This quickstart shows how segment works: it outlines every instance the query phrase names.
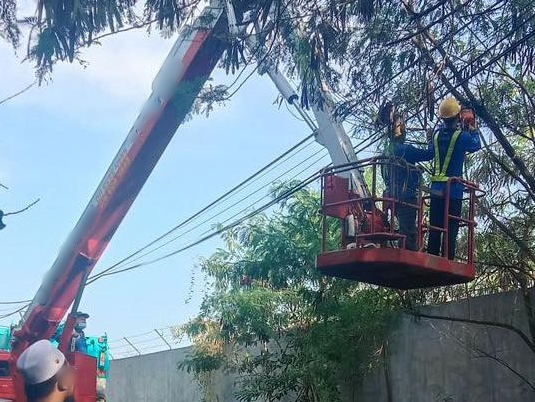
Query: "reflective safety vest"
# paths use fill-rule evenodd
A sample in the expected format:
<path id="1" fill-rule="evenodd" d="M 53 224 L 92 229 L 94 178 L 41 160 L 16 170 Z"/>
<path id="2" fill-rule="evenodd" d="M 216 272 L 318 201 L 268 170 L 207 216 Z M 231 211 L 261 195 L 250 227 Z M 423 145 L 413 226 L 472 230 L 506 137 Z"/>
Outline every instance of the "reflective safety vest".
<path id="1" fill-rule="evenodd" d="M 434 165 L 434 173 L 430 180 L 433 182 L 447 182 L 449 178 L 447 173 L 451 160 L 456 143 L 461 133 L 461 129 L 457 129 L 453 134 L 450 140 L 444 160 L 441 167 L 440 162 L 440 153 L 438 137 L 439 136 L 439 132 L 436 133 L 434 137 L 434 146 L 435 150 Z"/>

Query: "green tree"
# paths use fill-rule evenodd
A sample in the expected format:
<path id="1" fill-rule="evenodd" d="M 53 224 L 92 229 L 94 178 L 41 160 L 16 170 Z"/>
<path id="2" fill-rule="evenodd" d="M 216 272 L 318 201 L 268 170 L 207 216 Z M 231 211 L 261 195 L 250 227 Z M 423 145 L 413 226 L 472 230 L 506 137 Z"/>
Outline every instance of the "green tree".
<path id="1" fill-rule="evenodd" d="M 51 71 L 55 62 L 80 60 L 83 48 L 98 43 L 103 36 L 134 28 L 156 28 L 165 35 L 173 33 L 185 22 L 192 11 L 200 5 L 200 0 L 157 1 L 153 0 L 138 1 L 134 0 L 92 0 L 88 1 L 60 0 L 38 0 L 34 15 L 20 15 L 16 0 L 0 0 L 0 35 L 17 49 L 21 44 L 22 33 L 29 32 L 26 57 L 36 63 L 38 76 L 42 77 Z M 271 50 L 281 56 L 290 54 L 283 48 L 288 47 L 288 29 L 299 26 L 310 40 L 295 39 L 291 47 L 300 53 L 295 58 L 298 73 L 305 78 L 307 88 L 317 89 L 317 74 L 309 67 L 320 61 L 317 53 L 325 48 L 325 56 L 332 51 L 328 46 L 342 46 L 337 36 L 350 31 L 345 28 L 352 18 L 367 19 L 374 11 L 378 2 L 361 0 L 348 3 L 337 0 L 324 3 L 315 3 L 304 0 L 285 2 L 280 0 L 262 1 L 233 0 L 233 4 L 242 27 L 248 32 L 256 25 Z M 245 36 L 229 40 L 229 45 L 223 65 L 234 72 L 243 62 Z M 304 90 L 313 99 L 314 91 Z M 250 17 L 244 18 L 247 12 L 251 13 Z"/>
<path id="2" fill-rule="evenodd" d="M 281 203 L 276 211 L 269 215 L 260 215 L 225 235 L 226 247 L 201 262 L 201 268 L 209 276 L 213 286 L 204 296 L 200 314 L 177 331 L 191 337 L 194 342 L 193 351 L 182 367 L 197 374 L 207 393 L 206 374 L 217 368 L 225 368 L 237 373 L 239 381 L 238 396 L 240 400 L 251 401 L 261 398 L 268 401 L 276 401 L 286 395 L 294 395 L 296 401 L 335 401 L 340 399 L 340 382 L 353 383 L 378 362 L 377 351 L 384 341 L 394 321 L 397 297 L 393 291 L 376 289 L 346 281 L 322 277 L 315 269 L 315 257 L 321 250 L 321 217 L 319 213 L 319 195 L 307 187 Z M 330 222 L 331 231 L 330 241 L 335 245 L 338 241 L 337 223 Z M 283 190 L 277 188 L 275 195 Z"/>

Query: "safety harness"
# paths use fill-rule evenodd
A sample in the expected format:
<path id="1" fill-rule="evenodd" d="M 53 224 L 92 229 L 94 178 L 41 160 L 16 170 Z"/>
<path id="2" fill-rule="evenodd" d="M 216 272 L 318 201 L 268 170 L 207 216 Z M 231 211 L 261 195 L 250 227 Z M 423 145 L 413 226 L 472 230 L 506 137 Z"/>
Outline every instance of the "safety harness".
<path id="1" fill-rule="evenodd" d="M 436 133 L 433 140 L 434 142 L 435 153 L 434 164 L 434 173 L 431 179 L 433 183 L 434 182 L 447 182 L 449 178 L 447 173 L 455 147 L 457 141 L 461 133 L 461 129 L 457 129 L 453 134 L 450 140 L 444 161 L 441 167 L 440 162 L 440 152 L 439 143 L 438 139 L 440 131 Z"/>

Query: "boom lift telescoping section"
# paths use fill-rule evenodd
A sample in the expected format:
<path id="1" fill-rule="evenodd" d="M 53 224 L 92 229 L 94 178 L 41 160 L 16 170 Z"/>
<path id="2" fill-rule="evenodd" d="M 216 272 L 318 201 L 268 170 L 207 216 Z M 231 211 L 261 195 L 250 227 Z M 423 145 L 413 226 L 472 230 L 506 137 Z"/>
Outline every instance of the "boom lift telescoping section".
<path id="1" fill-rule="evenodd" d="M 75 322 L 74 313 L 79 305 L 85 282 L 179 126 L 183 121 L 204 84 L 223 54 L 229 34 L 227 14 L 224 3 L 216 0 L 206 7 L 191 25 L 183 28 L 152 85 L 152 93 L 78 222 L 62 247 L 56 260 L 46 275 L 13 337 L 13 346 L 10 355 L 2 354 L 0 360 L 9 363 L 11 377 L 0 377 L 0 399 L 25 402 L 22 378 L 15 368 L 16 359 L 30 345 L 39 339 L 50 339 L 72 304 L 72 310 L 68 317 L 59 348 L 67 354 L 68 360 L 77 367 L 78 380 L 75 399 L 79 402 L 92 402 L 96 401 L 95 388 L 96 363 L 94 359 L 70 350 L 70 338 Z M 317 140 L 328 149 L 334 163 L 343 163 L 357 160 L 350 142 L 341 125 L 332 121 L 328 111 L 315 110 L 319 128 L 296 103 L 297 96 L 282 74 L 271 64 L 264 64 L 265 70 L 288 102 L 296 107 L 316 134 Z M 358 196 L 366 192 L 365 183 L 359 172 L 350 173 L 354 193 Z"/>

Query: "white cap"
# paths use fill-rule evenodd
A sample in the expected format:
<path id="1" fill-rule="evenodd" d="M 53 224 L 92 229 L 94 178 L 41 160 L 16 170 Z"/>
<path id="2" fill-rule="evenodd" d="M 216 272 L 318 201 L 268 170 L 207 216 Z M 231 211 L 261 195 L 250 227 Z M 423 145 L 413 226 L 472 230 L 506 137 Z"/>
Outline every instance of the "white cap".
<path id="1" fill-rule="evenodd" d="M 24 377 L 26 384 L 32 385 L 44 382 L 56 375 L 63 366 L 66 360 L 64 354 L 53 346 L 51 342 L 47 340 L 40 340 L 29 347 L 21 354 L 17 362 L 17 367 Z"/>

